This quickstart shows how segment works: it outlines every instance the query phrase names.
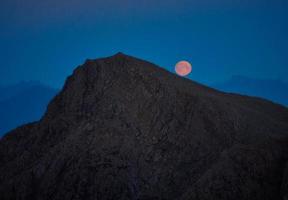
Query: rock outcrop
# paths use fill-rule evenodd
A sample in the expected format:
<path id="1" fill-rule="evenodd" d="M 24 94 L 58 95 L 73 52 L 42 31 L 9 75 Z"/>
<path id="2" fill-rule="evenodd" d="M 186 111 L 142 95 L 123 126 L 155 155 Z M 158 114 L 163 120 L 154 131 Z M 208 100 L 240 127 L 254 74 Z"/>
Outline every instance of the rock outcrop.
<path id="1" fill-rule="evenodd" d="M 226 200 L 279 200 L 288 198 L 287 174 L 288 146 L 288 109 L 262 99 L 219 92 L 184 78 L 179 77 L 151 63 L 119 53 L 111 57 L 88 61 L 77 68 L 67 80 L 63 89 L 49 105 L 46 113 L 39 122 L 25 125 L 10 132 L 0 140 L 0 200 L 6 200 L 127 200 Z"/>

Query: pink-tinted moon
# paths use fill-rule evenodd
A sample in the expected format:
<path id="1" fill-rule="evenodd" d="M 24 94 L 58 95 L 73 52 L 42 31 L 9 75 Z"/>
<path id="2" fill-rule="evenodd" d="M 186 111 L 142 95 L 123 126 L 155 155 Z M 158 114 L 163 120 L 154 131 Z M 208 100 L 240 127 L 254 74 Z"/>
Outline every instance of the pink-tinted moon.
<path id="1" fill-rule="evenodd" d="M 186 76 L 191 73 L 192 69 L 192 65 L 187 61 L 181 61 L 177 63 L 175 67 L 175 70 L 178 75 L 182 76 Z"/>

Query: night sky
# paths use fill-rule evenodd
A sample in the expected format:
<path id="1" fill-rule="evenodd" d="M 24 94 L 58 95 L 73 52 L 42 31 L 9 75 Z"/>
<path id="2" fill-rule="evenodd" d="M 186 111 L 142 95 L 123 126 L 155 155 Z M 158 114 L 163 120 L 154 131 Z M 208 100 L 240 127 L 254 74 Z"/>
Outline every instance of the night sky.
<path id="1" fill-rule="evenodd" d="M 25 80 L 37 80 L 56 88 L 60 88 L 66 78 L 74 68 L 81 64 L 88 58 L 95 58 L 112 55 L 119 52 L 135 56 L 155 63 L 169 70 L 173 70 L 175 63 L 180 60 L 187 60 L 193 63 L 193 73 L 188 77 L 194 80 L 208 84 L 228 79 L 233 75 L 241 75 L 255 78 L 288 80 L 288 0 L 200 0 L 145 0 L 107 0 L 103 1 L 91 0 L 0 0 L 0 63 L 0 84 L 10 84 Z"/>

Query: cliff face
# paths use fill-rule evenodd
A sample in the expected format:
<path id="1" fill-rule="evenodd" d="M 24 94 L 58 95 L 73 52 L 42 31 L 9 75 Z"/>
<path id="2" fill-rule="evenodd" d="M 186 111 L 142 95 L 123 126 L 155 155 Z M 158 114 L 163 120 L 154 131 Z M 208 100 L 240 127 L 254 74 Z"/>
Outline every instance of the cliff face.
<path id="1" fill-rule="evenodd" d="M 288 140 L 288 109 L 261 99 L 222 93 L 174 75 L 150 63 L 120 53 L 111 57 L 88 61 L 74 71 L 73 75 L 68 78 L 63 89 L 49 105 L 46 114 L 39 122 L 22 126 L 8 134 L 0 140 L 0 199 L 58 200 L 96 200 L 139 200 L 182 200 L 190 199 L 225 200 L 237 199 L 270 200 L 288 198 L 287 178 Z"/>

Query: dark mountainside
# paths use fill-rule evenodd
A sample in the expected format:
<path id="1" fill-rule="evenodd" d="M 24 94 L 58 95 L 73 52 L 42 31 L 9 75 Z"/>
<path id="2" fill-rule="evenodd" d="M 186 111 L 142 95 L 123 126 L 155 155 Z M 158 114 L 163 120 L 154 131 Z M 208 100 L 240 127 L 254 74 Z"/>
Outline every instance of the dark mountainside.
<path id="1" fill-rule="evenodd" d="M 240 76 L 233 76 L 231 79 L 225 82 L 217 84 L 215 84 L 211 87 L 227 92 L 231 92 L 246 95 L 264 98 L 283 105 L 288 106 L 288 84 L 280 80 L 268 80 L 254 79 L 246 77 Z"/>
<path id="2" fill-rule="evenodd" d="M 56 95 L 57 91 L 38 82 L 22 82 L 16 85 L 5 87 L 0 88 L 0 139 L 3 134 L 12 129 L 20 125 L 38 120 L 42 117 L 46 110 L 48 104 L 55 95 Z"/>
<path id="3" fill-rule="evenodd" d="M 286 108 L 261 99 L 223 93 L 198 84 L 185 78 L 181 78 L 150 63 L 120 53 L 111 57 L 88 61 L 74 71 L 73 75 L 68 78 L 63 89 L 49 105 L 46 113 L 40 121 L 22 126 L 4 136 L 0 141 L 0 200 L 20 199 L 25 200 L 157 200 L 245 200 L 288 200 L 288 112 Z"/>

